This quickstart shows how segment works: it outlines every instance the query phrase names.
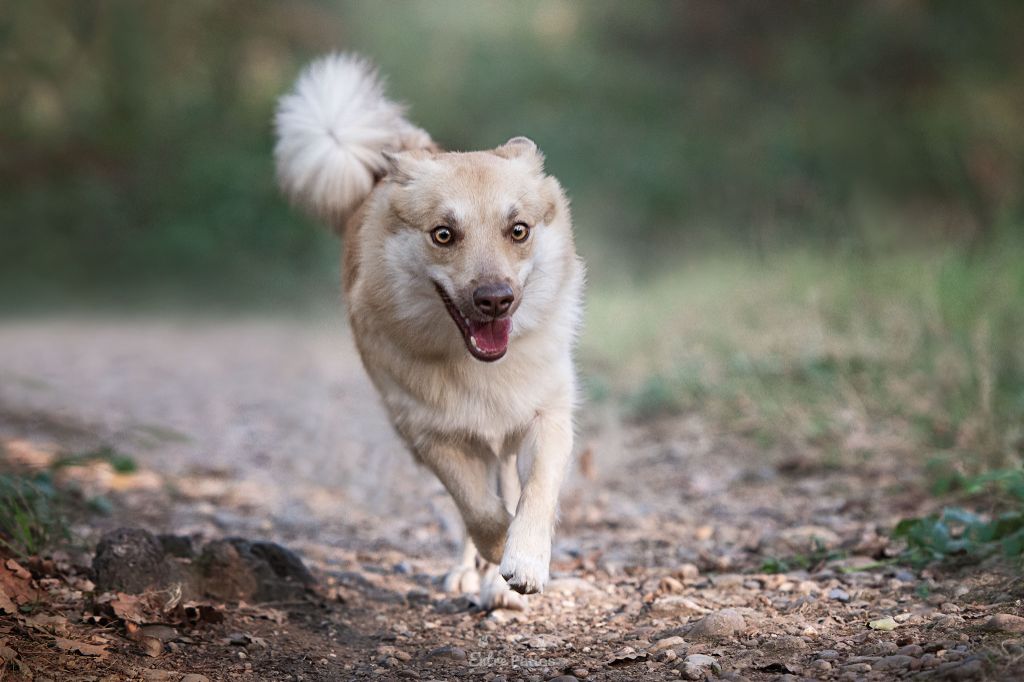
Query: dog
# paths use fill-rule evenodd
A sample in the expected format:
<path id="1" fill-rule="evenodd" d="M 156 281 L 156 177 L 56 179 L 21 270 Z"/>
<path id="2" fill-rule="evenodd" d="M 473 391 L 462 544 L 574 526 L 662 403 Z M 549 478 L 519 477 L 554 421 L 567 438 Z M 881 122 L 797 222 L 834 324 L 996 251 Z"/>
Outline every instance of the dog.
<path id="1" fill-rule="evenodd" d="M 434 473 L 452 497 L 465 524 L 466 538 L 460 560 L 444 579 L 449 591 L 477 593 L 484 608 L 525 608 L 525 594 L 541 592 L 547 582 L 559 491 L 571 460 L 577 387 L 572 354 L 581 319 L 584 267 L 575 250 L 569 203 L 559 181 L 544 172 L 544 157 L 532 140 L 518 136 L 491 150 L 464 152 L 443 151 L 427 133 L 406 120 L 403 108 L 387 98 L 377 70 L 358 56 L 335 54 L 314 61 L 299 75 L 293 90 L 280 99 L 275 117 L 277 181 L 290 200 L 332 225 L 343 238 L 343 280 L 349 322 L 361 359 L 397 431 L 417 461 Z"/>

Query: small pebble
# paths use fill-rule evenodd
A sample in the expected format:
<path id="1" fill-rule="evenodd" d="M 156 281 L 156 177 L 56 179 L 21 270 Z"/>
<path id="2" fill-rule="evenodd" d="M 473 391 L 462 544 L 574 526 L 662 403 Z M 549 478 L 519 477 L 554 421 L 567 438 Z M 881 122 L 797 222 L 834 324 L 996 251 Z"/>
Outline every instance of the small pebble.
<path id="1" fill-rule="evenodd" d="M 687 644 L 683 637 L 679 636 L 670 636 L 658 640 L 647 650 L 651 653 L 655 653 L 664 649 L 670 649 L 677 646 L 681 646 Z"/>
<path id="2" fill-rule="evenodd" d="M 875 653 L 876 653 L 882 656 L 891 655 L 896 653 L 898 648 L 897 644 L 894 642 L 888 641 L 878 642 L 875 648 Z"/>
<path id="3" fill-rule="evenodd" d="M 718 661 L 711 656 L 703 654 L 692 654 L 685 658 L 682 665 L 679 669 L 684 679 L 693 680 L 702 680 L 706 678 L 709 672 L 717 675 L 720 671 Z"/>
<path id="4" fill-rule="evenodd" d="M 662 592 L 671 593 L 680 593 L 684 591 L 684 586 L 682 582 L 671 576 L 663 576 L 660 581 L 659 587 Z"/>
<path id="5" fill-rule="evenodd" d="M 844 672 L 861 673 L 866 673 L 871 671 L 872 667 L 870 663 L 863 662 L 865 663 L 853 663 L 842 666 L 841 670 Z"/>
<path id="6" fill-rule="evenodd" d="M 700 574 L 698 567 L 694 564 L 690 563 L 683 563 L 677 571 L 678 577 L 686 581 L 692 581 L 698 578 Z"/>
<path id="7" fill-rule="evenodd" d="M 917 658 L 922 656 L 924 652 L 922 646 L 915 644 L 909 644 L 896 650 L 895 654 L 910 656 Z"/>
<path id="8" fill-rule="evenodd" d="M 694 625 L 687 634 L 692 639 L 715 639 L 731 637 L 741 633 L 746 627 L 744 619 L 740 613 L 732 609 L 726 609 L 707 614 Z"/>
<path id="9" fill-rule="evenodd" d="M 828 596 L 830 600 L 841 601 L 839 602 L 845 603 L 850 601 L 850 594 L 841 588 L 834 588 L 829 591 Z"/>

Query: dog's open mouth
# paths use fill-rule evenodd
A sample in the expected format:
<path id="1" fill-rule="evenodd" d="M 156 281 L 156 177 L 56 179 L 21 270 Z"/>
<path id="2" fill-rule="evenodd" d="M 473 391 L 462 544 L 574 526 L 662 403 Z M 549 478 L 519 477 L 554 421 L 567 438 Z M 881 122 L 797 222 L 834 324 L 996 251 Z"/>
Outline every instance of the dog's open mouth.
<path id="1" fill-rule="evenodd" d="M 464 315 L 455 304 L 442 286 L 435 282 L 435 286 L 450 315 L 455 322 L 463 337 L 468 351 L 477 359 L 486 362 L 493 362 L 503 357 L 507 351 L 512 324 L 511 317 L 494 318 L 486 320 L 477 320 L 471 319 Z"/>

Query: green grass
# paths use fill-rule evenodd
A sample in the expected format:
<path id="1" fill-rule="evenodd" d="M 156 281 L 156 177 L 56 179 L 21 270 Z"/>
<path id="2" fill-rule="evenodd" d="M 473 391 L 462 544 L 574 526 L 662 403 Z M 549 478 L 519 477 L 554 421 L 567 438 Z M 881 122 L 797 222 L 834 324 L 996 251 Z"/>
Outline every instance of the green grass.
<path id="1" fill-rule="evenodd" d="M 62 468 L 86 465 L 95 462 L 106 462 L 119 474 L 129 474 L 137 471 L 137 465 L 133 457 L 108 446 L 104 446 L 89 451 L 65 455 L 57 459 L 45 470 L 33 473 L 7 471 L 0 474 L 0 553 L 8 553 L 20 558 L 32 557 L 72 542 L 69 518 L 80 518 L 86 513 L 108 514 L 113 510 L 111 501 L 102 495 L 84 499 L 79 489 L 74 484 L 58 486 L 54 484 L 55 474 Z"/>
<path id="2" fill-rule="evenodd" d="M 847 554 L 841 550 L 829 550 L 820 542 L 815 539 L 815 548 L 808 553 L 798 553 L 783 557 L 768 557 L 761 565 L 761 571 L 768 574 L 785 573 L 797 570 L 812 571 L 829 561 L 844 558 Z"/>
<path id="3" fill-rule="evenodd" d="M 1024 448 L 1024 242 L 1008 237 L 989 249 L 969 254 L 955 249 L 841 258 L 800 251 L 769 255 L 764 261 L 730 256 L 692 262 L 652 282 L 591 291 L 581 354 L 590 385 L 599 385 L 622 400 L 626 414 L 640 420 L 698 410 L 722 430 L 750 437 L 765 446 L 778 446 L 822 456 L 869 455 L 880 451 L 921 456 L 920 463 L 940 455 L 968 472 L 1020 463 Z"/>
<path id="4" fill-rule="evenodd" d="M 0 475 L 0 547 L 20 558 L 36 555 L 60 542 L 68 540 L 70 536 L 68 524 L 65 518 L 60 494 L 53 488 L 48 473 L 32 476 Z"/>
<path id="5" fill-rule="evenodd" d="M 115 472 L 122 474 L 134 473 L 137 469 L 137 465 L 133 457 L 108 446 L 102 446 L 92 450 L 63 457 L 54 462 L 53 468 L 57 468 L 87 464 L 91 462 L 102 461 L 109 463 Z"/>

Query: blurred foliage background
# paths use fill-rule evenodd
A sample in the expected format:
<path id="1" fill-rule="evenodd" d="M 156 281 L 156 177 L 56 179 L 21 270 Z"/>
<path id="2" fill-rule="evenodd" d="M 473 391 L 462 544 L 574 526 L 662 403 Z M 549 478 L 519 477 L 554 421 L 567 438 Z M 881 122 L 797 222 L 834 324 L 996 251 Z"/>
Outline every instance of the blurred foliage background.
<path id="1" fill-rule="evenodd" d="M 591 274 L 590 314 L 582 351 L 592 401 L 621 394 L 638 419 L 699 407 L 722 415 L 722 426 L 790 447 L 842 454 L 893 440 L 914 451 L 1018 461 L 1024 446 L 1024 40 L 1024 2 L 939 0 L 872 0 L 864 2 L 439 1 L 414 3 L 241 0 L 5 0 L 0 15 L 0 308 L 35 309 L 81 304 L 288 306 L 336 296 L 337 244 L 332 236 L 289 208 L 275 189 L 271 158 L 274 103 L 307 60 L 330 50 L 358 51 L 378 62 L 395 97 L 409 104 L 412 118 L 450 149 L 484 148 L 523 133 L 537 140 L 574 201 L 578 234 Z"/>
<path id="2" fill-rule="evenodd" d="M 380 64 L 396 97 L 410 104 L 412 117 L 451 149 L 491 147 L 517 133 L 538 140 L 575 201 L 581 237 L 592 262 L 629 272 L 673 266 L 695 250 L 733 246 L 759 254 L 799 244 L 857 254 L 950 241 L 973 246 L 1019 227 L 1024 209 L 1021 162 L 1024 157 L 1024 6 L 1017 2 L 885 1 L 854 3 L 781 2 L 432 2 L 426 3 L 106 0 L 8 0 L 0 12 L 0 217 L 3 227 L 2 290 L 121 293 L 156 287 L 259 291 L 276 298 L 289 286 L 329 273 L 336 255 L 328 237 L 286 207 L 273 186 L 270 123 L 276 100 L 308 59 L 330 50 L 359 50 Z"/>

